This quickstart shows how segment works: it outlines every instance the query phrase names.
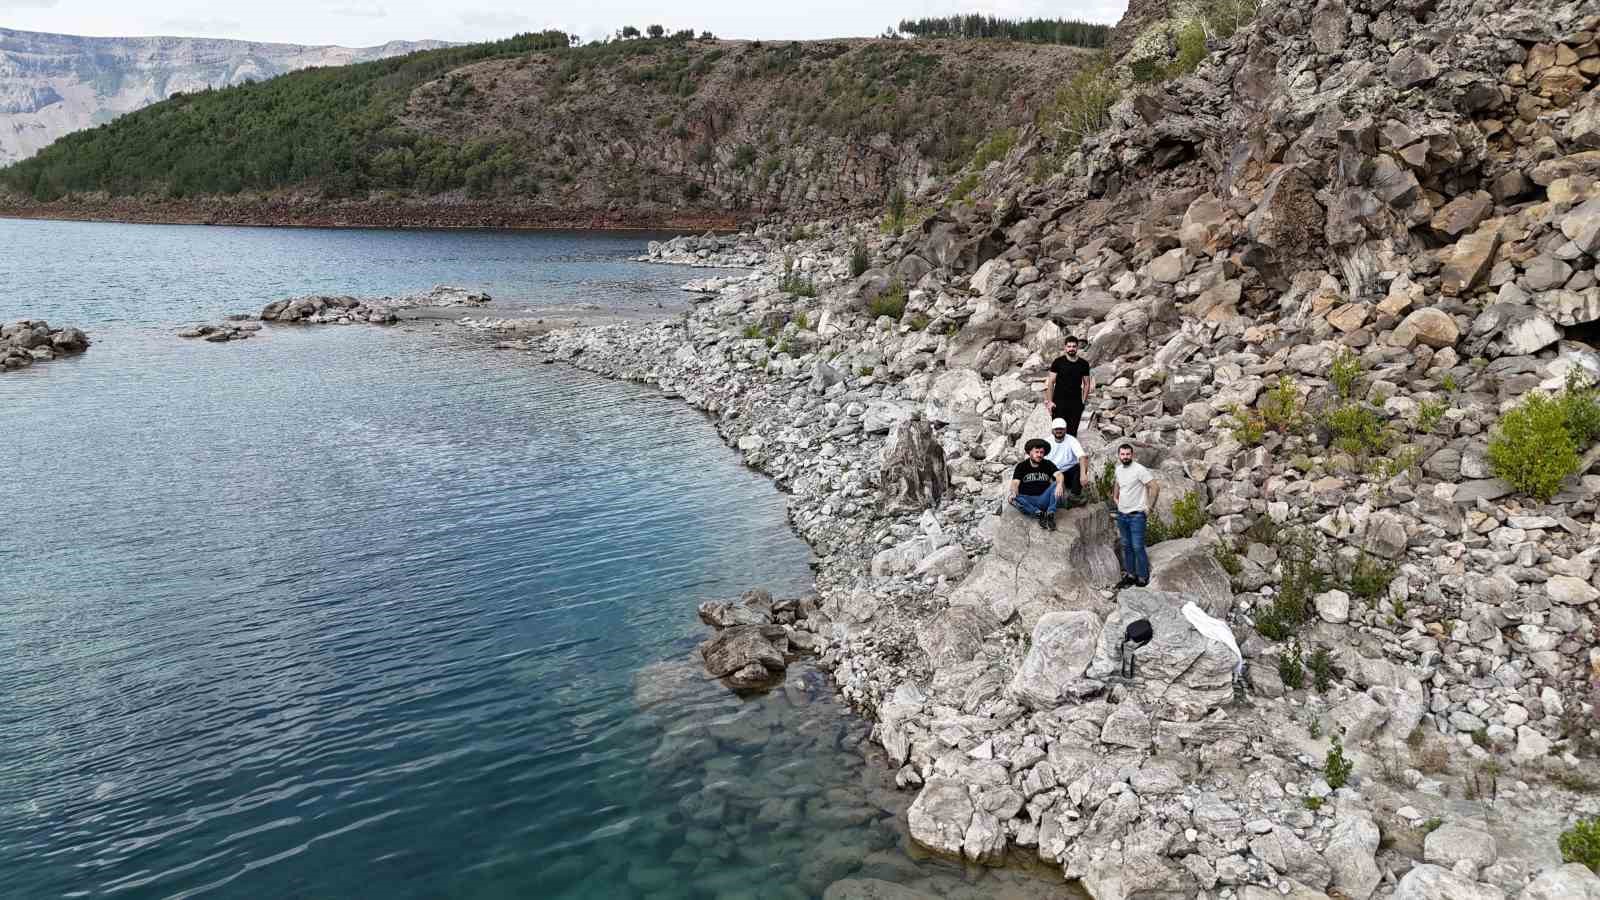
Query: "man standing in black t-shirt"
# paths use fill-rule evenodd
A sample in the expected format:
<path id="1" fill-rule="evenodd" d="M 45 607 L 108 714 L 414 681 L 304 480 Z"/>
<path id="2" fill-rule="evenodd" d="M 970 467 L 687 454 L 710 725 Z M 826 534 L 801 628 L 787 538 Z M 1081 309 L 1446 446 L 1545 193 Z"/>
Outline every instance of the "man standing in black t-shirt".
<path id="1" fill-rule="evenodd" d="M 1067 336 L 1064 341 L 1064 355 L 1057 357 L 1051 364 L 1044 391 L 1046 406 L 1053 418 L 1060 418 L 1066 421 L 1068 434 L 1076 437 L 1080 421 L 1093 383 L 1090 365 L 1078 355 L 1080 343 L 1076 336 Z"/>
<path id="2" fill-rule="evenodd" d="M 1051 530 L 1056 529 L 1055 512 L 1064 491 L 1063 475 L 1046 457 L 1050 445 L 1045 441 L 1034 437 L 1023 446 L 1028 456 L 1015 466 L 1009 490 L 1011 504 L 1025 514 L 1037 517 L 1041 527 Z"/>

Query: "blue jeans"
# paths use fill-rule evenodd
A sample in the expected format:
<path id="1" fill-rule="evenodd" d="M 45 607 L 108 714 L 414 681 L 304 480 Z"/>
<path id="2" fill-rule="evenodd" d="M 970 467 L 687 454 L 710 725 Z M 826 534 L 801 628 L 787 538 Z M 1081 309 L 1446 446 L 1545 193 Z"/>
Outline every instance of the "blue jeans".
<path id="1" fill-rule="evenodd" d="M 1053 514 L 1056 510 L 1058 501 L 1055 488 L 1051 486 L 1039 495 L 1028 495 L 1019 493 L 1012 501 L 1012 505 L 1024 513 L 1030 515 L 1037 515 L 1041 513 Z"/>
<path id="2" fill-rule="evenodd" d="M 1125 573 L 1141 581 L 1146 581 L 1149 577 L 1149 563 L 1145 540 L 1147 517 L 1145 512 L 1127 513 L 1118 512 L 1117 523 L 1122 549 L 1122 562 Z"/>

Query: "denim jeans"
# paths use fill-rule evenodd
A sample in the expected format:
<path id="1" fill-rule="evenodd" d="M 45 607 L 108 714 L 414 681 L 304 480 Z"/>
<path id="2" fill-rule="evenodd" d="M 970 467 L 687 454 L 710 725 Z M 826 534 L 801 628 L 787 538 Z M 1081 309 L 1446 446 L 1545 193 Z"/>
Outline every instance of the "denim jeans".
<path id="1" fill-rule="evenodd" d="M 1127 513 L 1118 512 L 1117 523 L 1122 549 L 1122 562 L 1125 573 L 1141 581 L 1149 580 L 1149 563 L 1145 540 L 1147 517 L 1145 512 Z"/>
<path id="2" fill-rule="evenodd" d="M 1054 513 L 1057 508 L 1058 499 L 1053 485 L 1040 494 L 1031 496 L 1019 493 L 1012 501 L 1012 505 L 1027 515 L 1036 515 L 1040 513 Z"/>

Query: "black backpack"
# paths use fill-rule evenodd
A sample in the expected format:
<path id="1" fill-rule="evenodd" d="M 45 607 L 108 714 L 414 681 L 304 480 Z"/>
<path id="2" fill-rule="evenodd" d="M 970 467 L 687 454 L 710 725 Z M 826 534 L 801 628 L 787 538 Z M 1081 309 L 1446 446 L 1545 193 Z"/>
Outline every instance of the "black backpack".
<path id="1" fill-rule="evenodd" d="M 1122 673 L 1125 678 L 1132 678 L 1134 673 L 1134 655 L 1128 651 L 1130 643 L 1135 650 L 1149 643 L 1153 636 L 1153 631 L 1150 621 L 1146 618 L 1140 618 L 1130 623 L 1125 630 L 1125 635 L 1121 650 Z"/>

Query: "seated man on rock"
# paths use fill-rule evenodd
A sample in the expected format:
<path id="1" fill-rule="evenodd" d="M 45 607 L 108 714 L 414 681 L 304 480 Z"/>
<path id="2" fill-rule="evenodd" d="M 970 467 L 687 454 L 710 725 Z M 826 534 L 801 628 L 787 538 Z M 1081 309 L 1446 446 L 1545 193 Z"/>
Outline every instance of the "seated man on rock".
<path id="1" fill-rule="evenodd" d="M 1061 418 L 1057 418 L 1051 423 L 1052 447 L 1045 457 L 1062 473 L 1066 489 L 1070 497 L 1063 498 L 1068 509 L 1082 500 L 1082 472 L 1088 468 L 1083 447 L 1076 437 L 1068 432 L 1067 422 Z"/>
<path id="2" fill-rule="evenodd" d="M 1043 439 L 1032 438 L 1023 446 L 1028 456 L 1015 466 L 1009 488 L 1010 502 L 1023 513 L 1037 517 L 1041 527 L 1052 530 L 1056 527 L 1055 512 L 1064 490 L 1063 475 L 1045 456 L 1051 445 Z"/>

